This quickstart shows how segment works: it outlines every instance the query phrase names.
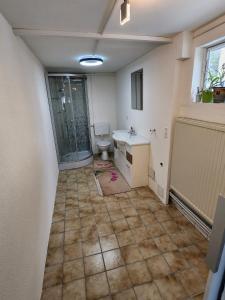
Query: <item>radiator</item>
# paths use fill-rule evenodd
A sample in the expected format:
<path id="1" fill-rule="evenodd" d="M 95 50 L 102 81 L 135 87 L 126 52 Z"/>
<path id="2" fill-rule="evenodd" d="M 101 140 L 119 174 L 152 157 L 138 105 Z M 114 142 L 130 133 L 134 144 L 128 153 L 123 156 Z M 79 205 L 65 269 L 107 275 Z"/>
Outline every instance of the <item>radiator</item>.
<path id="1" fill-rule="evenodd" d="M 212 224 L 216 208 L 218 196 L 221 194 L 225 196 L 225 125 L 215 123 L 211 123 L 198 120 L 183 118 L 177 118 L 175 124 L 175 130 L 172 153 L 171 172 L 171 182 L 170 187 L 172 191 L 198 215 L 206 221 L 207 223 Z"/>

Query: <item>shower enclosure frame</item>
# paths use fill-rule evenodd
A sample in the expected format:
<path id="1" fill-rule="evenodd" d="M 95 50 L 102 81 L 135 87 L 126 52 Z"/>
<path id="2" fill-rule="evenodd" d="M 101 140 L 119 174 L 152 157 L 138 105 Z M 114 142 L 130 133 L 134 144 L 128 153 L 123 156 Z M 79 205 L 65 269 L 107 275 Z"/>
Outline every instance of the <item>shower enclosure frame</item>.
<path id="1" fill-rule="evenodd" d="M 57 157 L 59 168 L 59 170 L 64 170 L 69 169 L 80 168 L 89 164 L 92 163 L 93 159 L 92 139 L 91 134 L 90 114 L 89 107 L 88 93 L 87 84 L 87 76 L 82 74 L 66 73 L 56 73 L 46 72 L 45 76 L 47 89 L 49 107 L 50 109 L 51 120 L 53 131 L 55 145 Z M 88 130 L 90 146 L 90 154 L 87 158 L 77 161 L 65 162 L 61 162 L 60 159 L 60 155 L 58 142 L 57 138 L 55 121 L 51 98 L 50 88 L 49 83 L 49 77 L 71 77 L 84 80 L 85 102 L 86 107 L 87 111 L 87 116 Z M 70 87 L 70 96 L 72 100 L 71 89 L 71 85 Z M 76 128 L 74 128 L 74 133 L 76 137 Z M 73 116 L 75 116 L 75 114 L 73 111 Z M 77 145 L 77 141 L 76 139 L 76 143 Z"/>

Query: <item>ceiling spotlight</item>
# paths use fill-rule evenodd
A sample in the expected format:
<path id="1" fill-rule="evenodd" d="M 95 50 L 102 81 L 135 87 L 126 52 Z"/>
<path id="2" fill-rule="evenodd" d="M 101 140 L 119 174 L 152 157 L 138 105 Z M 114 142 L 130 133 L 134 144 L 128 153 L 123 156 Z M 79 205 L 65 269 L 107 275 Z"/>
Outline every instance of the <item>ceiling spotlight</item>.
<path id="1" fill-rule="evenodd" d="M 130 5 L 129 0 L 123 0 L 125 1 L 121 4 L 120 13 L 120 24 L 123 25 L 129 21 L 130 21 Z"/>
<path id="2" fill-rule="evenodd" d="M 86 58 L 81 58 L 79 61 L 81 65 L 86 66 L 92 67 L 93 66 L 99 66 L 103 64 L 103 59 L 99 57 L 84 57 Z"/>

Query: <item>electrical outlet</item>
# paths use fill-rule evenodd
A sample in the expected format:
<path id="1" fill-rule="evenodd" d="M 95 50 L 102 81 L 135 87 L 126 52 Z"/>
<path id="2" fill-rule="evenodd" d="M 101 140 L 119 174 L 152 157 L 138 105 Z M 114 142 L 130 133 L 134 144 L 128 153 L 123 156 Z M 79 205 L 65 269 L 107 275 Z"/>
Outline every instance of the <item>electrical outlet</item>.
<path id="1" fill-rule="evenodd" d="M 168 128 L 166 126 L 164 129 L 164 138 L 167 139 L 168 139 Z"/>

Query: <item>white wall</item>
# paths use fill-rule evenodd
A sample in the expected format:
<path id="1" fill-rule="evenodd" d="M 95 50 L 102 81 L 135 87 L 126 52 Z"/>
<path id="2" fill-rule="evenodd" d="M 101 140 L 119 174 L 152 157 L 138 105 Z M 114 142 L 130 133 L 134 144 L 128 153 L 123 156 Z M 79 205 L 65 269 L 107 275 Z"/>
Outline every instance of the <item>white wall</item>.
<path id="1" fill-rule="evenodd" d="M 146 55 L 128 66 L 124 68 L 117 73 L 117 105 L 118 129 L 127 129 L 132 125 L 137 132 L 150 140 L 151 144 L 150 165 L 155 171 L 156 179 L 156 183 L 150 180 L 150 186 L 158 195 L 157 183 L 164 189 L 164 196 L 159 198 L 166 203 L 167 194 L 170 150 L 170 137 L 173 117 L 177 107 L 175 100 L 176 91 L 175 88 L 175 81 L 179 67 L 179 62 L 175 60 L 175 43 L 162 46 L 154 49 Z M 143 96 L 143 111 L 131 110 L 131 72 L 143 68 L 144 87 Z M 156 135 L 151 135 L 149 130 L 155 128 L 156 130 Z M 168 138 L 164 137 L 166 127 L 168 130 Z M 160 165 L 161 161 L 164 165 L 162 168 Z"/>
<path id="2" fill-rule="evenodd" d="M 44 268 L 55 195 L 58 172 L 57 162 L 51 124 L 45 85 L 43 69 L 39 62 L 25 45 L 20 38 L 15 37 L 10 26 L 0 14 L 0 127 L 0 237 L 0 300 L 40 300 Z"/>
<path id="3" fill-rule="evenodd" d="M 90 121 L 91 125 L 97 122 L 109 122 L 110 126 L 111 132 L 117 128 L 116 107 L 116 79 L 115 74 L 111 73 L 104 74 L 88 75 L 88 95 L 89 101 Z M 99 151 L 96 147 L 96 142 L 99 138 L 94 136 L 94 132 L 93 127 L 91 132 L 92 138 L 93 149 L 96 154 Z M 106 139 L 112 139 L 109 135 Z"/>

